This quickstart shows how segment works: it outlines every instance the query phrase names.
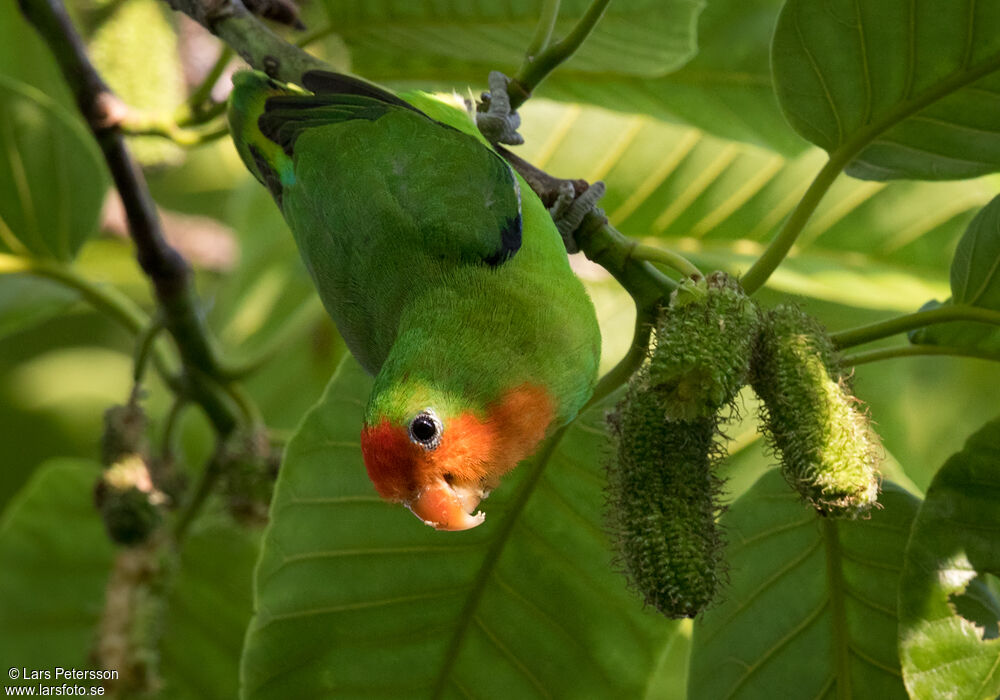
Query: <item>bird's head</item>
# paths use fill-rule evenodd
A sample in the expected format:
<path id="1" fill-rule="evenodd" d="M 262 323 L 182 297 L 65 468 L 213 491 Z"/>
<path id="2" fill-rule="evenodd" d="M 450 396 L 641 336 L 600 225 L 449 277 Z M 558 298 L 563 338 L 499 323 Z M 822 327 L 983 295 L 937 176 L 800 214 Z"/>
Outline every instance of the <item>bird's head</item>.
<path id="1" fill-rule="evenodd" d="M 361 436 L 361 448 L 368 473 L 378 493 L 387 500 L 404 503 L 422 522 L 441 530 L 466 530 L 481 524 L 486 516 L 476 508 L 504 474 L 533 452 L 546 433 L 554 417 L 554 403 L 542 387 L 523 384 L 503 392 L 496 400 L 473 406 L 467 399 L 421 386 L 392 387 L 372 394 Z"/>

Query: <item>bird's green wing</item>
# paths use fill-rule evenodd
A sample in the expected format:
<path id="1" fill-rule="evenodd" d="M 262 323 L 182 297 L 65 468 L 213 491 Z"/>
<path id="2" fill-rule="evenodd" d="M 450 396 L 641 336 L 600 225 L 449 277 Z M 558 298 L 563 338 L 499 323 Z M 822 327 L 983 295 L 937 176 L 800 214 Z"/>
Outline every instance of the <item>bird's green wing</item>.
<path id="1" fill-rule="evenodd" d="M 495 266 L 510 258 L 520 249 L 522 228 L 519 187 L 511 169 L 499 155 L 472 136 L 433 119 L 400 98 L 362 81 L 331 73 L 313 71 L 304 75 L 303 83 L 313 94 L 289 92 L 268 97 L 256 122 L 259 132 L 292 162 L 292 177 L 282 176 L 282 163 L 275 163 L 263 178 L 283 207 L 289 187 L 321 187 L 331 170 L 356 172 L 357 192 L 348 188 L 329 193 L 329 206 L 335 210 L 341 197 L 354 200 L 379 187 L 389 195 L 389 208 L 404 225 L 394 227 L 401 252 L 418 250 L 439 260 L 451 260 Z M 369 221 L 352 222 L 351 229 L 363 232 Z M 265 171 L 263 160 L 258 154 L 254 163 L 259 171 Z M 368 122 L 373 128 L 359 128 L 359 122 Z M 336 210 L 322 215 L 338 216 Z"/>

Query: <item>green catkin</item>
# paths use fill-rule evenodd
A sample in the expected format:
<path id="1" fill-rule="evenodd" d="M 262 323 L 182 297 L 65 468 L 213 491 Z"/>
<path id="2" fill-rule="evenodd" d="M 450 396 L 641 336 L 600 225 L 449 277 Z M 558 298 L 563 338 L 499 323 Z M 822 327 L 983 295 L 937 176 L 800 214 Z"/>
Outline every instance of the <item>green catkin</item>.
<path id="1" fill-rule="evenodd" d="M 771 310 L 765 317 L 753 364 L 752 386 L 762 400 L 761 421 L 772 447 L 779 457 L 783 474 L 790 485 L 822 514 L 838 518 L 855 518 L 866 513 L 876 501 L 879 488 L 878 463 L 881 447 L 861 403 L 852 395 L 847 379 L 842 374 L 830 337 L 820 323 L 796 307 L 784 305 Z"/>
<path id="2" fill-rule="evenodd" d="M 655 333 L 655 343 L 648 369 L 649 380 L 661 396 L 666 418 L 677 420 L 688 420 L 711 417 L 724 406 L 732 402 L 741 387 L 747 383 L 751 356 L 760 318 L 756 305 L 745 295 L 737 282 L 721 272 L 715 272 L 705 278 L 684 280 L 671 297 L 670 305 L 661 314 Z"/>
<path id="3" fill-rule="evenodd" d="M 721 483 L 713 471 L 718 452 L 715 442 L 718 422 L 714 416 L 689 421 L 666 421 L 664 415 L 662 394 L 649 384 L 645 368 L 633 378 L 626 395 L 608 419 L 616 444 L 616 453 L 609 466 L 606 507 L 608 523 L 616 545 L 619 560 L 630 583 L 644 596 L 646 602 L 670 618 L 694 617 L 711 603 L 722 580 L 724 546 L 716 521 Z"/>

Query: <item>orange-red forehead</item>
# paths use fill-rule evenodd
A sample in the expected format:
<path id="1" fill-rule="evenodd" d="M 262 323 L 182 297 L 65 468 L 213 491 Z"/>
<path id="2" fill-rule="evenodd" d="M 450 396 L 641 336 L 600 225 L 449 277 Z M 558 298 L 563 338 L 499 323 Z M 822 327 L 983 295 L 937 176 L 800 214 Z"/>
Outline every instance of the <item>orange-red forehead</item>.
<path id="1" fill-rule="evenodd" d="M 416 475 L 418 456 L 413 448 L 421 449 L 411 441 L 405 428 L 391 424 L 387 419 L 383 419 L 378 425 L 364 427 L 361 434 L 361 450 L 369 477 L 382 497 L 391 500 L 406 500 L 418 486 Z"/>

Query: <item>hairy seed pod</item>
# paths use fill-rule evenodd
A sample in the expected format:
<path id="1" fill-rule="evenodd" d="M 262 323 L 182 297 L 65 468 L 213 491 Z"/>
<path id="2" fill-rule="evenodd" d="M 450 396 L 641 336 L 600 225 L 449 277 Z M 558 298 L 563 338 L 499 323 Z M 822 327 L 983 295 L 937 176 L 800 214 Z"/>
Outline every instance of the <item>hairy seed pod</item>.
<path id="1" fill-rule="evenodd" d="M 715 444 L 717 425 L 715 416 L 688 421 L 669 421 L 664 418 L 664 396 L 650 384 L 644 369 L 632 381 L 626 395 L 608 419 L 616 442 L 616 453 L 608 469 L 607 518 L 617 549 L 619 560 L 630 583 L 644 596 L 646 602 L 669 618 L 694 617 L 712 601 L 723 576 L 723 543 L 716 523 L 720 482 L 713 473 L 718 451 Z"/>
<path id="2" fill-rule="evenodd" d="M 117 543 L 128 546 L 135 546 L 145 542 L 162 522 L 166 496 L 153 485 L 148 466 L 142 456 L 134 454 L 121 457 L 116 463 L 104 470 L 95 487 L 95 502 L 103 520 L 110 539 Z"/>
<path id="3" fill-rule="evenodd" d="M 142 407 L 137 403 L 131 402 L 125 405 L 113 405 L 106 410 L 103 416 L 104 430 L 101 437 L 101 459 L 103 464 L 109 467 L 127 456 L 144 452 L 146 448 L 146 432 L 148 421 Z"/>
<path id="4" fill-rule="evenodd" d="M 654 347 L 648 369 L 649 380 L 662 398 L 666 417 L 675 420 L 689 420 L 711 417 L 721 408 L 732 401 L 742 386 L 747 383 L 752 352 L 759 325 L 759 315 L 755 303 L 746 296 L 737 282 L 721 272 L 715 272 L 705 278 L 684 280 L 672 295 L 669 307 L 662 312 L 656 329 Z"/>
<path id="5" fill-rule="evenodd" d="M 272 453 L 265 431 L 238 431 L 227 439 L 222 451 L 216 456 L 216 463 L 222 474 L 221 490 L 231 514 L 244 525 L 266 524 L 268 507 L 271 499 L 279 465 L 278 454 Z"/>
<path id="6" fill-rule="evenodd" d="M 876 502 L 879 486 L 877 467 L 881 451 L 879 442 L 860 401 L 852 395 L 847 379 L 843 376 L 830 338 L 820 323 L 795 306 L 782 305 L 775 308 L 766 315 L 753 363 L 752 386 L 763 402 L 761 420 L 772 447 L 779 456 L 783 473 L 789 484 L 822 514 L 840 518 L 854 518 L 864 514 Z"/>

